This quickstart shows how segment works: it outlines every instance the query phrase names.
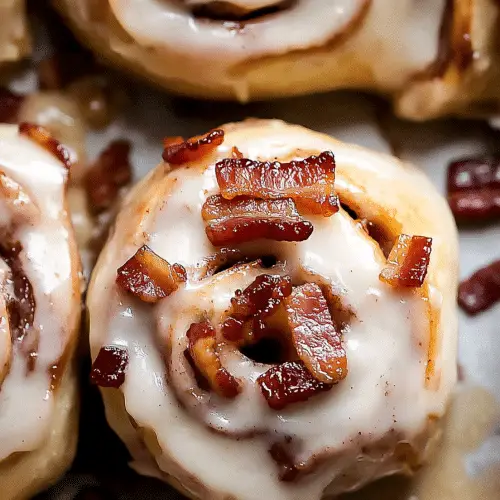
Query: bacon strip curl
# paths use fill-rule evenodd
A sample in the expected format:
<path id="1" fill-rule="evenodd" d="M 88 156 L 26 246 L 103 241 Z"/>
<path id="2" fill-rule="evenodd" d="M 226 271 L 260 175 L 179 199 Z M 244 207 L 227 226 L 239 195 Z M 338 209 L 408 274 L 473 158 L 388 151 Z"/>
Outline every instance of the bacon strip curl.
<path id="1" fill-rule="evenodd" d="M 290 296 L 284 300 L 293 342 L 299 357 L 312 375 L 318 380 L 325 383 L 334 384 L 347 377 L 347 356 L 342 344 L 341 334 L 337 331 L 333 323 L 326 300 L 319 286 L 313 283 L 309 283 L 294 288 Z"/>
<path id="2" fill-rule="evenodd" d="M 420 287 L 424 282 L 430 260 L 432 244 L 432 238 L 421 236 L 410 236 L 402 233 L 388 256 L 388 266 L 384 268 L 380 274 L 380 279 L 394 287 Z"/>
<path id="3" fill-rule="evenodd" d="M 276 161 L 263 162 L 242 158 L 228 158 L 216 163 L 216 177 L 222 196 L 227 199 L 244 196 L 266 199 L 292 198 L 296 203 L 300 212 L 330 216 L 339 211 L 339 204 L 338 199 L 334 192 L 335 170 L 335 162 L 333 152 L 326 151 L 317 156 L 311 156 L 305 159 L 283 163 Z"/>
<path id="4" fill-rule="evenodd" d="M 208 238 L 214 246 L 234 245 L 258 239 L 268 239 L 278 241 L 304 241 L 312 234 L 313 228 L 311 223 L 301 218 L 292 199 L 263 200 L 259 199 L 247 198 L 228 200 L 219 195 L 208 197 L 202 209 L 202 216 L 207 224 L 205 229 Z"/>

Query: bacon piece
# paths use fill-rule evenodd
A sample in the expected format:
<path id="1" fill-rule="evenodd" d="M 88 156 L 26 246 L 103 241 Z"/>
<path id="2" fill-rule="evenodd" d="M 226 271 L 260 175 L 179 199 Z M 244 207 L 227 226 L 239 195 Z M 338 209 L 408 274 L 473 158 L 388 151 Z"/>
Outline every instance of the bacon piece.
<path id="1" fill-rule="evenodd" d="M 388 256 L 388 266 L 384 268 L 380 274 L 380 279 L 394 287 L 420 287 L 424 282 L 430 260 L 431 249 L 432 245 L 432 238 L 421 236 L 410 236 L 402 233 Z"/>
<path id="2" fill-rule="evenodd" d="M 458 294 L 458 302 L 461 308 L 465 310 L 469 315 L 474 315 L 487 309 L 500 300 L 500 259 L 477 271 L 471 276 L 460 284 Z"/>
<path id="3" fill-rule="evenodd" d="M 197 323 L 193 323 L 187 332 L 187 336 L 189 343 L 188 347 L 191 358 L 196 367 L 206 379 L 214 391 L 222 397 L 231 399 L 236 397 L 240 391 L 240 385 L 237 379 L 232 376 L 221 364 L 219 357 L 216 351 L 216 345 L 215 330 L 211 324 L 207 321 Z"/>
<path id="4" fill-rule="evenodd" d="M 95 214 L 102 212 L 112 207 L 118 196 L 120 189 L 130 183 L 132 179 L 132 169 L 129 158 L 131 146 L 129 142 L 124 140 L 114 140 L 102 151 L 92 167 L 88 172 L 85 181 L 87 196 L 90 210 Z"/>
<path id="5" fill-rule="evenodd" d="M 227 200 L 218 195 L 208 197 L 202 208 L 202 217 L 208 223 L 205 229 L 208 238 L 214 246 L 237 244 L 258 239 L 269 239 L 277 241 L 304 241 L 311 235 L 313 228 L 311 223 L 301 218 L 292 199 L 265 200 L 249 198 L 244 198 L 236 200 Z"/>
<path id="6" fill-rule="evenodd" d="M 262 319 L 272 314 L 284 299 L 289 296 L 292 291 L 291 277 L 284 276 L 264 274 L 259 276 L 243 291 L 237 290 L 235 296 L 231 300 L 231 307 L 229 312 L 229 316 L 222 325 L 222 331 L 225 338 L 235 342 L 241 339 L 244 324 L 248 319 L 252 318 L 256 321 L 262 321 Z"/>
<path id="7" fill-rule="evenodd" d="M 103 346 L 100 350 L 92 366 L 90 377 L 91 383 L 103 387 L 119 388 L 125 382 L 125 374 L 129 360 L 128 352 L 124 347 L 112 346 Z"/>
<path id="8" fill-rule="evenodd" d="M 305 401 L 316 394 L 330 390 L 334 386 L 319 381 L 314 377 L 309 372 L 302 361 L 289 361 L 275 366 L 271 368 L 257 378 L 257 382 L 269 406 L 275 410 L 283 410 L 287 405 Z"/>
<path id="9" fill-rule="evenodd" d="M 228 158 L 216 163 L 216 176 L 223 198 L 232 199 L 239 196 L 247 196 L 266 199 L 292 198 L 297 204 L 300 210 L 304 212 L 326 216 L 330 216 L 337 212 L 339 208 L 338 199 L 334 192 L 335 168 L 334 156 L 332 152 L 326 151 L 317 156 L 312 156 L 303 160 L 281 163 L 277 161 L 271 162 L 263 162 L 247 159 Z"/>
<path id="10" fill-rule="evenodd" d="M 7 123 L 15 123 L 17 120 L 19 111 L 22 104 L 25 98 L 26 97 L 12 92 L 4 87 L 0 87 L 0 122 Z"/>
<path id="11" fill-rule="evenodd" d="M 179 165 L 198 160 L 214 151 L 217 147 L 223 143 L 224 137 L 224 131 L 220 129 L 216 129 L 204 135 L 193 137 L 184 141 L 182 137 L 168 138 L 164 140 L 164 144 L 165 148 L 162 156 L 165 161 L 173 165 Z"/>
<path id="12" fill-rule="evenodd" d="M 186 281 L 186 272 L 183 266 L 176 264 L 171 265 L 155 253 L 145 244 L 122 266 L 117 271 L 116 283 L 123 289 L 138 297 L 145 302 L 154 303 L 166 297 L 172 293 L 178 288 L 180 284 Z"/>
<path id="13" fill-rule="evenodd" d="M 52 136 L 48 130 L 41 126 L 34 124 L 24 122 L 19 125 L 19 133 L 29 138 L 51 153 L 57 158 L 69 169 L 71 166 L 71 156 L 69 151 L 58 141 Z"/>
<path id="14" fill-rule="evenodd" d="M 284 300 L 293 342 L 299 357 L 312 375 L 319 381 L 330 384 L 335 384 L 347 376 L 347 359 L 345 350 L 342 346 L 341 335 L 334 326 L 327 302 L 319 286 L 314 283 L 309 283 L 294 288 L 290 296 Z"/>
<path id="15" fill-rule="evenodd" d="M 486 221 L 500 218 L 500 158 L 468 158 L 450 163 L 448 171 L 448 201 L 451 209 L 457 220 L 462 221 Z"/>

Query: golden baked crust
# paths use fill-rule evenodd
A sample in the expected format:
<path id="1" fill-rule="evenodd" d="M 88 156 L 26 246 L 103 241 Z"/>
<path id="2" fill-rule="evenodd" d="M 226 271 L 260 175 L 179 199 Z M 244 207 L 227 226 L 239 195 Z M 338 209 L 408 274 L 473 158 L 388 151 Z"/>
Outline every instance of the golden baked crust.
<path id="1" fill-rule="evenodd" d="M 26 56 L 30 50 L 30 39 L 27 22 L 25 14 L 25 0 L 3 0 L 0 5 L 0 64 L 14 62 Z"/>
<path id="2" fill-rule="evenodd" d="M 81 263 L 67 207 L 66 186 L 69 171 L 62 161 L 64 153 L 53 138 L 37 126 L 25 124 L 20 126 L 0 125 L 0 205 L 2 242 L 0 247 L 1 289 L 0 302 L 2 320 L 0 324 L 0 491 L 6 500 L 18 500 L 31 497 L 57 480 L 71 464 L 76 450 L 79 400 L 74 356 L 80 327 L 81 307 Z"/>
<path id="3" fill-rule="evenodd" d="M 104 58 L 177 93 L 212 99 L 256 100 L 340 89 L 366 89 L 392 97 L 398 114 L 412 119 L 421 120 L 449 114 L 490 115 L 497 113 L 499 97 L 496 82 L 498 45 L 499 5 L 493 0 L 433 0 L 423 4 L 408 0 L 399 1 L 396 10 L 391 0 L 357 0 L 347 3 L 340 0 L 329 3 L 300 0 L 273 13 L 242 22 L 200 19 L 191 11 L 192 2 L 126 2 L 119 0 L 96 2 L 85 0 L 77 7 L 69 0 L 54 0 L 55 5 L 63 14 L 79 38 Z M 183 22 L 169 25 L 167 13 L 171 10 Z M 327 11 L 336 7 L 346 12 L 344 17 Z M 300 42 L 292 36 L 291 32 L 301 33 Z M 315 31 L 304 28 L 315 25 Z"/>
<path id="4" fill-rule="evenodd" d="M 275 120 L 250 120 L 221 127 L 225 132 L 224 143 L 204 158 L 192 161 L 187 168 L 162 163 L 130 192 L 95 269 L 89 290 L 90 340 L 93 360 L 107 343 L 128 347 L 129 362 L 122 388 L 102 388 L 108 422 L 126 444 L 133 458 L 132 466 L 140 473 L 165 480 L 192 498 L 262 498 L 262 494 L 287 496 L 293 489 L 296 498 L 325 498 L 358 488 L 375 478 L 399 472 L 410 473 L 426 459 L 436 435 L 436 422 L 444 414 L 456 377 L 456 297 L 458 254 L 456 228 L 446 202 L 419 170 L 394 158 L 334 140 L 328 136 Z M 324 405 L 311 399 L 292 414 L 283 413 L 283 420 L 302 421 L 303 427 L 294 427 L 294 436 L 306 429 L 317 437 L 315 429 L 322 429 L 318 453 L 315 448 L 304 483 L 299 478 L 289 491 L 277 478 L 263 437 L 263 443 L 231 416 L 231 404 L 211 399 L 210 415 L 217 415 L 221 404 L 224 416 L 214 424 L 203 416 L 204 396 L 200 395 L 199 405 L 190 406 L 189 389 L 182 386 L 182 341 L 189 324 L 205 313 L 218 325 L 220 309 L 225 309 L 235 287 L 243 289 L 254 277 L 252 265 L 242 265 L 240 271 L 225 270 L 213 276 L 198 278 L 202 265 L 192 261 L 215 251 L 206 239 L 200 214 L 204 198 L 216 192 L 213 163 L 232 154 L 233 146 L 253 159 L 287 161 L 331 150 L 336 158 L 336 191 L 344 207 L 385 230 L 390 240 L 400 232 L 433 237 L 433 251 L 423 292 L 429 310 L 410 313 L 419 318 L 414 333 L 427 346 L 413 382 L 420 379 L 418 394 L 389 415 L 390 427 L 365 428 L 364 411 L 371 415 L 371 421 L 383 422 L 391 403 L 371 406 L 379 397 L 366 394 L 362 412 L 348 407 L 356 392 L 357 375 L 374 373 L 367 358 L 356 368 L 355 349 L 348 354 L 349 374 Z M 316 273 L 339 272 L 338 279 L 349 290 L 349 276 L 364 275 L 362 258 L 352 267 L 344 260 L 334 272 L 327 262 L 353 258 L 358 246 L 338 225 L 353 223 L 344 209 L 330 218 L 312 217 L 316 240 L 286 245 L 256 242 L 258 256 L 270 251 L 296 270 L 299 283 Z M 186 266 L 188 285 L 155 305 L 145 305 L 116 286 L 116 270 L 143 245 L 150 245 L 163 259 Z M 267 420 L 258 403 L 247 393 L 238 395 L 234 404 L 256 403 L 237 415 L 256 415 L 255 430 Z M 396 380 L 388 381 L 390 389 L 380 397 L 385 398 L 401 383 L 406 398 L 412 391 L 405 385 L 414 357 L 385 369 L 386 374 L 404 365 L 406 373 Z M 359 306 L 355 313 L 360 322 L 375 325 L 377 314 Z M 399 410 L 404 407 L 419 416 L 407 427 L 399 427 Z M 337 446 L 322 447 L 323 439 L 341 429 L 345 434 Z M 376 261 L 385 262 L 382 239 L 370 242 Z M 407 338 L 408 318 L 405 314 L 393 340 Z M 346 421 L 326 430 L 324 417 L 332 424 L 345 416 Z M 366 236 L 358 227 L 353 234 L 362 240 Z M 364 293 L 379 282 L 377 273 L 373 285 L 362 286 Z M 399 313 L 385 313 L 396 321 Z M 376 302 L 380 303 L 393 300 L 385 296 Z M 333 249 L 345 245 L 348 253 Z M 222 458 L 212 467 L 214 455 Z M 345 399 L 338 400 L 345 389 Z M 377 358 L 384 354 L 371 352 Z"/>

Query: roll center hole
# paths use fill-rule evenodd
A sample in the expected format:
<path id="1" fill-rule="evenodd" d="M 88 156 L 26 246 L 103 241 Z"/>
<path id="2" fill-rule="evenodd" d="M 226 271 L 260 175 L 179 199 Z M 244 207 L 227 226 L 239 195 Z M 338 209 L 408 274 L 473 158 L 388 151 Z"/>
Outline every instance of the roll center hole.
<path id="1" fill-rule="evenodd" d="M 284 346 L 284 341 L 276 337 L 264 337 L 253 344 L 244 346 L 240 349 L 241 353 L 253 361 L 264 364 L 278 364 L 287 361 L 287 353 L 288 349 Z"/>
<path id="2" fill-rule="evenodd" d="M 249 1 L 237 0 L 233 1 L 227 0 L 215 0 L 210 2 L 199 0 L 187 1 L 188 5 L 191 9 L 191 11 L 195 17 L 216 21 L 225 21 L 242 22 L 255 20 L 262 17 L 275 14 L 292 6 L 294 2 L 293 0 L 247 0 Z"/>

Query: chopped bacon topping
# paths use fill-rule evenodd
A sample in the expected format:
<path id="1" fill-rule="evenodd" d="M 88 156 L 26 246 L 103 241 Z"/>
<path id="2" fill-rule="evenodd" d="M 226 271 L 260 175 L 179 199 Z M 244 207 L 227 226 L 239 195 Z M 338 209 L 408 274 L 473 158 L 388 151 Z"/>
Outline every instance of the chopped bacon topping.
<path id="1" fill-rule="evenodd" d="M 54 155 L 57 158 L 69 169 L 71 165 L 71 156 L 69 151 L 52 136 L 48 130 L 41 126 L 29 123 L 21 123 L 19 126 L 19 133 L 26 136 Z"/>
<path id="2" fill-rule="evenodd" d="M 215 328 L 207 321 L 197 323 L 193 323 L 187 332 L 189 354 L 195 366 L 207 380 L 213 390 L 219 395 L 225 398 L 234 398 L 240 393 L 240 385 L 237 379 L 232 376 L 221 364 L 216 348 Z"/>
<path id="3" fill-rule="evenodd" d="M 215 246 L 220 246 L 232 244 L 237 244 L 258 239 L 269 239 L 279 241 L 304 241 L 311 235 L 313 228 L 311 223 L 301 218 L 292 199 L 263 200 L 259 199 L 245 198 L 234 200 L 227 200 L 218 195 L 208 197 L 202 209 L 202 217 L 207 222 L 206 233 L 211 243 Z"/>
<path id="4" fill-rule="evenodd" d="M 380 274 L 380 279 L 392 286 L 407 287 L 420 287 L 424 282 L 430 260 L 431 249 L 432 245 L 432 238 L 421 236 L 410 236 L 402 233 L 388 256 L 388 266 L 384 268 Z"/>
<path id="5" fill-rule="evenodd" d="M 299 357 L 312 375 L 319 381 L 330 384 L 336 383 L 345 378 L 347 374 L 347 359 L 345 350 L 342 346 L 341 335 L 335 328 L 329 311 L 327 302 L 319 286 L 313 283 L 309 283 L 294 288 L 290 296 L 285 299 L 285 303 L 289 325 L 292 333 L 293 342 Z"/>
<path id="6" fill-rule="evenodd" d="M 173 165 L 179 165 L 198 160 L 214 151 L 217 147 L 223 143 L 224 137 L 224 131 L 220 129 L 216 129 L 204 135 L 193 137 L 184 141 L 182 137 L 168 138 L 164 140 L 164 144 L 165 148 L 163 154 L 163 160 Z"/>
<path id="7" fill-rule="evenodd" d="M 292 293 L 292 288 L 291 277 L 284 276 L 264 274 L 258 276 L 244 291 L 237 290 L 235 296 L 231 300 L 231 306 L 228 317 L 222 326 L 222 331 L 225 338 L 229 340 L 236 341 L 240 340 L 243 332 L 243 326 L 246 321 L 250 319 L 255 319 L 254 323 L 260 321 L 264 318 L 272 314 L 282 301 Z"/>
<path id="8" fill-rule="evenodd" d="M 110 143 L 100 154 L 92 167 L 88 172 L 85 181 L 86 185 L 86 189 L 90 210 L 96 214 L 111 208 L 117 197 L 121 188 L 130 183 L 132 178 L 132 169 L 129 158 L 130 152 L 130 142 L 123 140 L 115 140 Z"/>
<path id="9" fill-rule="evenodd" d="M 479 270 L 466 280 L 460 284 L 458 294 L 458 302 L 461 308 L 465 310 L 469 315 L 474 315 L 487 309 L 500 300 L 500 260 L 498 260 Z"/>
<path id="10" fill-rule="evenodd" d="M 448 170 L 448 201 L 451 209 L 458 221 L 483 221 L 500 218 L 500 158 L 496 158 L 468 158 L 451 163 Z"/>
<path id="11" fill-rule="evenodd" d="M 25 98 L 24 96 L 14 93 L 4 87 L 0 87 L 0 122 L 7 123 L 15 123 L 17 119 L 20 108 Z"/>
<path id="12" fill-rule="evenodd" d="M 293 198 L 300 210 L 309 213 L 330 216 L 337 212 L 339 208 L 338 199 L 334 192 L 335 168 L 334 156 L 332 152 L 326 151 L 317 156 L 312 156 L 303 160 L 281 163 L 277 161 L 271 162 L 262 162 L 248 159 L 228 158 L 216 163 L 216 177 L 223 197 L 227 199 L 244 196 L 266 199 Z"/>
<path id="13" fill-rule="evenodd" d="M 128 352 L 125 348 L 116 346 L 103 346 L 100 350 L 92 366 L 90 377 L 92 383 L 101 387 L 107 387 L 118 388 L 125 382 L 125 374 L 129 359 Z"/>
<path id="14" fill-rule="evenodd" d="M 166 297 L 172 293 L 178 288 L 180 284 L 186 281 L 186 270 L 179 264 L 175 264 L 171 265 L 155 253 L 145 244 L 122 266 L 118 269 L 116 281 L 121 288 L 133 294 L 142 300 L 151 303 L 156 302 Z"/>
<path id="15" fill-rule="evenodd" d="M 258 377 L 257 381 L 268 404 L 273 410 L 281 410 L 290 404 L 302 402 L 317 394 L 330 390 L 334 386 L 319 381 L 314 377 L 309 372 L 302 361 L 293 361 L 291 362 L 285 362 L 271 368 Z"/>

